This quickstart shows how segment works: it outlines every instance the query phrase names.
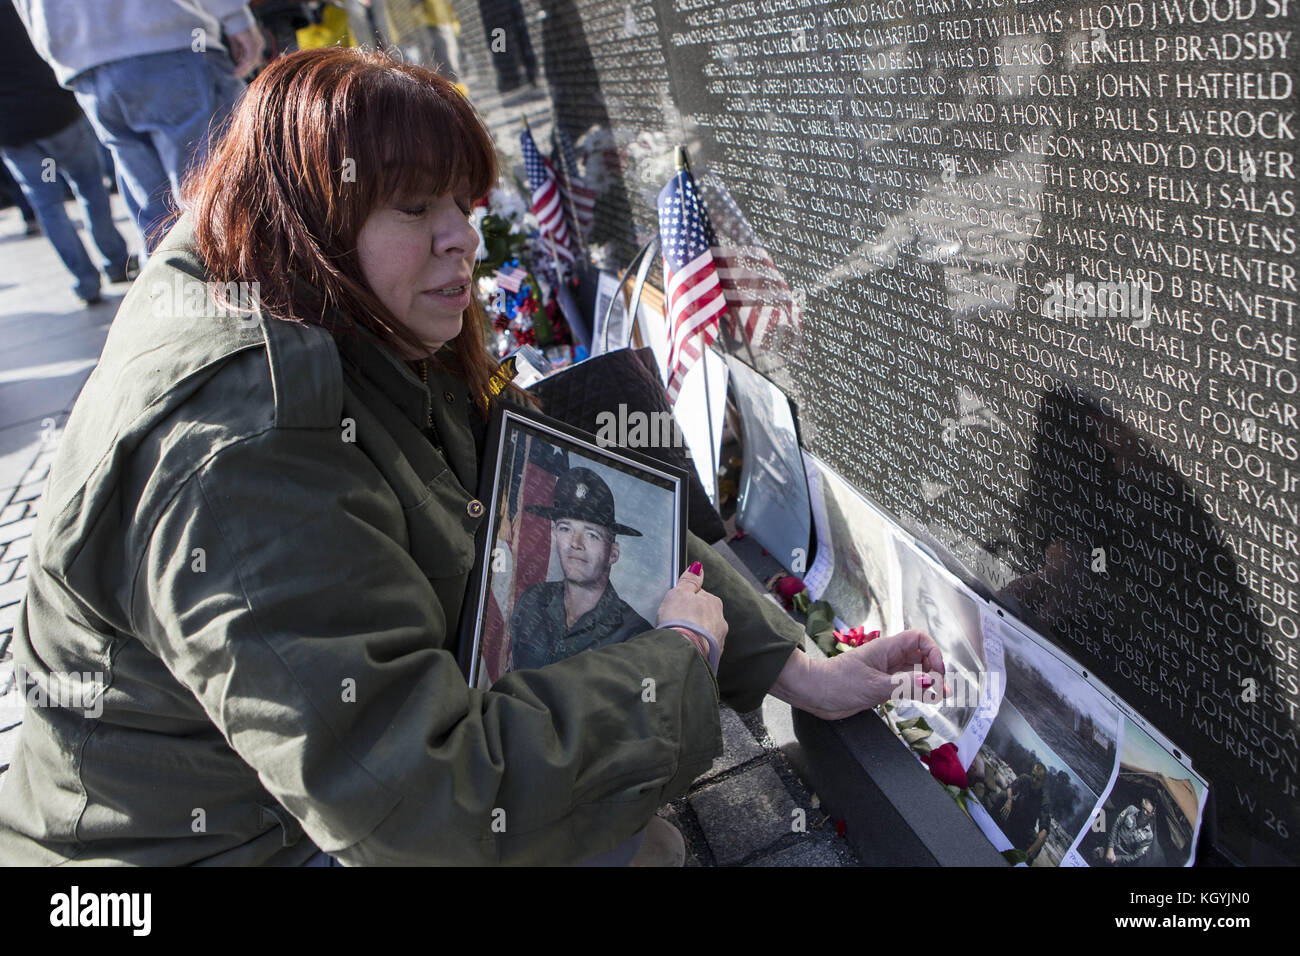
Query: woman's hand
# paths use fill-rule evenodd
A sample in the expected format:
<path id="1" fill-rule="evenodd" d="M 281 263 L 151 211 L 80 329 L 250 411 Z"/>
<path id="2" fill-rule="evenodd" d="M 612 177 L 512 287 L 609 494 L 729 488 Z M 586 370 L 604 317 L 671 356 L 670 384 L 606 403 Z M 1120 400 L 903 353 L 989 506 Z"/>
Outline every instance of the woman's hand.
<path id="1" fill-rule="evenodd" d="M 798 650 L 793 654 L 770 692 L 791 705 L 824 719 L 842 719 L 896 697 L 918 700 L 933 699 L 940 686 L 945 697 L 952 693 L 944 677 L 944 666 L 941 652 L 935 641 L 922 631 L 908 630 L 892 636 L 880 638 L 831 658 L 815 660 Z"/>
<path id="2" fill-rule="evenodd" d="M 723 605 L 718 597 L 702 589 L 702 569 L 696 571 L 697 563 L 681 575 L 677 584 L 667 592 L 657 612 L 657 621 L 660 626 L 665 621 L 681 621 L 690 623 L 711 634 L 716 640 L 721 655 L 728 628 L 723 612 Z"/>

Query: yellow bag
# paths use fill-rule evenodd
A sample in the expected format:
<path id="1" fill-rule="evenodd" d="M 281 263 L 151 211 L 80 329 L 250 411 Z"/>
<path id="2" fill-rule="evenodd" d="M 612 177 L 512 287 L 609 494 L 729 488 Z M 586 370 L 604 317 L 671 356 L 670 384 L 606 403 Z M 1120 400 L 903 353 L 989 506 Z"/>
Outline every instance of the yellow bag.
<path id="1" fill-rule="evenodd" d="M 337 45 L 344 46 L 356 46 L 356 40 L 349 26 L 346 11 L 331 4 L 326 4 L 322 12 L 322 22 L 300 29 L 296 33 L 299 48 L 306 49 L 325 47 Z"/>

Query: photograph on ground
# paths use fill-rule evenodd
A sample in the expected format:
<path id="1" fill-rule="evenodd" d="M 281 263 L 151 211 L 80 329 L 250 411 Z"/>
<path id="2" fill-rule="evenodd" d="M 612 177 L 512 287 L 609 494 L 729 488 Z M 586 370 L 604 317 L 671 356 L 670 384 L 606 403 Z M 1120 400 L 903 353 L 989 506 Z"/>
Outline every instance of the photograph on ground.
<path id="1" fill-rule="evenodd" d="M 1002 629 L 1004 660 L 1007 678 L 1006 699 L 1013 703 L 1037 734 L 1054 749 L 1095 793 L 1104 793 L 1114 772 L 1121 712 L 1093 686 L 1059 657 L 1018 628 L 1008 625 Z"/>

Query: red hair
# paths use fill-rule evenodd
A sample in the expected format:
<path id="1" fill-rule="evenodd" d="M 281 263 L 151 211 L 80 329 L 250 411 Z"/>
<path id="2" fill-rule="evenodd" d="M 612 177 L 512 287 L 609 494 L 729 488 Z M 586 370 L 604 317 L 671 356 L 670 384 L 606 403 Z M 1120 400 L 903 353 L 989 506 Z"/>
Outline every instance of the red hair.
<path id="1" fill-rule="evenodd" d="M 205 164 L 192 172 L 184 186 L 184 206 L 194 214 L 197 253 L 217 282 L 257 282 L 261 307 L 278 318 L 321 325 L 337 335 L 359 325 L 373 332 L 398 354 L 425 349 L 381 302 L 364 280 L 357 253 L 357 238 L 371 211 L 396 194 L 439 195 L 464 188 L 474 197 L 486 195 L 498 176 L 493 140 L 469 102 L 451 83 L 432 71 L 371 50 L 335 47 L 300 51 L 273 61 L 248 88 Z M 477 299 L 472 296 L 459 333 L 439 358 L 467 381 L 485 413 L 493 397 L 487 383 L 497 368 L 484 343 L 485 320 Z M 331 307 L 345 317 L 341 324 L 328 318 Z"/>

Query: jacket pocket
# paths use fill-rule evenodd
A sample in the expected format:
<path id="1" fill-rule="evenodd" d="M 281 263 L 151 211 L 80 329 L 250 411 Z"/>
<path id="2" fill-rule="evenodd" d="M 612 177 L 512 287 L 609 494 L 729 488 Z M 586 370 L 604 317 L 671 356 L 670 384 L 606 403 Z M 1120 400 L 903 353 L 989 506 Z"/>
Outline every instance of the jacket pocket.
<path id="1" fill-rule="evenodd" d="M 484 507 L 462 488 L 450 468 L 445 468 L 425 485 L 426 493 L 417 504 L 404 509 L 411 555 L 428 578 L 434 579 L 467 575 L 473 566 L 476 557 L 475 534 L 485 515 Z"/>

